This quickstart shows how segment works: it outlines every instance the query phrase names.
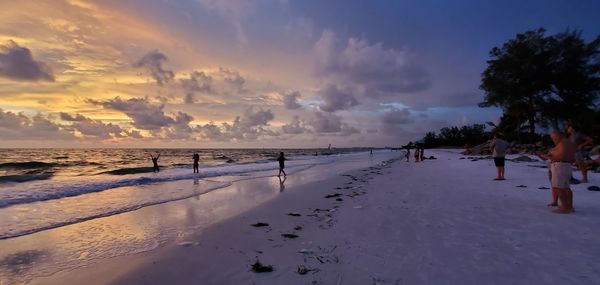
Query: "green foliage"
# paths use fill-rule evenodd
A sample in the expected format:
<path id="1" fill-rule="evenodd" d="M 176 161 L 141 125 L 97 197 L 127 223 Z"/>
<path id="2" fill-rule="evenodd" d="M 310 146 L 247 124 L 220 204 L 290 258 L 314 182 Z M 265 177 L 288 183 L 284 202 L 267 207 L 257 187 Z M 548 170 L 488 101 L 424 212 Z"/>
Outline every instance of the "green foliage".
<path id="1" fill-rule="evenodd" d="M 439 136 L 434 132 L 428 132 L 423 139 L 424 146 L 428 148 L 443 146 L 459 146 L 461 147 L 467 144 L 472 146 L 480 144 L 490 139 L 490 134 L 485 131 L 485 124 L 475 124 L 471 126 L 464 126 L 460 127 L 454 126 L 441 128 Z"/>
<path id="2" fill-rule="evenodd" d="M 583 40 L 579 31 L 569 31 L 546 37 L 544 28 L 519 34 L 501 46 L 491 49 L 487 68 L 483 73 L 480 88 L 487 93 L 480 107 L 496 106 L 503 108 L 504 114 L 498 128 L 508 136 L 523 141 L 534 140 L 536 127 L 547 127 L 560 128 L 568 120 L 578 117 L 585 121 L 595 118 L 593 114 L 598 112 L 597 104 L 600 91 L 600 36 L 588 44 Z M 589 125 L 595 121 L 587 121 Z"/>

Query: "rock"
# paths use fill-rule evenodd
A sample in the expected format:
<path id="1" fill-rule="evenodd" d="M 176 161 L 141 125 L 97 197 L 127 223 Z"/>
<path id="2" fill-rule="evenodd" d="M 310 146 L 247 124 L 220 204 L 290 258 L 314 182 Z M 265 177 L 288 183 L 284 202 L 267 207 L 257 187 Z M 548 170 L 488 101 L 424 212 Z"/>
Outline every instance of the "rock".
<path id="1" fill-rule="evenodd" d="M 511 161 L 516 162 L 534 162 L 538 161 L 538 160 L 530 158 L 530 157 L 523 155 L 521 156 L 520 156 L 511 160 Z"/>
<path id="2" fill-rule="evenodd" d="M 266 227 L 270 225 L 267 223 L 259 222 L 254 224 L 253 224 L 250 226 L 257 227 Z"/>

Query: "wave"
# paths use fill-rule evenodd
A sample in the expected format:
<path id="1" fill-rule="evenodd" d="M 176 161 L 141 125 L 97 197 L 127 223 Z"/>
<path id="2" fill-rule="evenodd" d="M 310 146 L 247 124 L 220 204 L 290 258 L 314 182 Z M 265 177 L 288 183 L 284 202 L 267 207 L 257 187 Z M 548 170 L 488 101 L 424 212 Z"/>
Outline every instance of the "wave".
<path id="1" fill-rule="evenodd" d="M 120 187 L 143 185 L 172 181 L 190 179 L 195 179 L 231 175 L 239 175 L 254 172 L 274 170 L 278 169 L 278 165 L 274 163 L 256 163 L 252 164 L 229 164 L 217 166 L 201 168 L 199 173 L 191 173 L 190 169 L 178 168 L 173 168 L 164 170 L 158 173 L 145 174 L 140 176 L 140 173 L 132 174 L 125 174 L 106 176 L 86 177 L 86 179 L 55 181 L 51 183 L 44 182 L 44 183 L 33 181 L 25 185 L 18 187 L 12 187 L 0 192 L 0 208 L 8 207 L 12 205 L 29 203 L 75 196 L 98 192 Z M 294 165 L 288 165 L 288 167 L 295 167 L 312 166 L 317 164 L 330 162 L 327 160 L 308 162 L 299 161 Z"/>
<path id="2" fill-rule="evenodd" d="M 194 190 L 174 191 L 171 193 L 162 193 L 163 197 L 156 197 L 151 195 L 145 200 L 136 201 L 132 203 L 127 203 L 127 201 L 123 201 L 124 204 L 115 203 L 107 207 L 103 207 L 90 212 L 82 216 L 78 214 L 71 216 L 63 216 L 53 221 L 34 219 L 36 222 L 32 224 L 22 224 L 16 228 L 0 228 L 0 239 L 8 239 L 50 229 L 98 218 L 110 216 L 139 209 L 145 207 L 174 201 L 181 200 L 200 195 L 229 186 L 233 183 L 229 182 L 220 182 L 206 181 L 210 185 L 200 191 Z M 59 205 L 61 208 L 63 205 Z"/>
<path id="3" fill-rule="evenodd" d="M 45 180 L 50 179 L 53 175 L 53 173 L 42 173 L 40 174 L 30 174 L 14 175 L 10 175 L 0 176 L 0 183 L 17 183 L 33 181 L 38 180 Z"/>
<path id="4" fill-rule="evenodd" d="M 36 161 L 30 161 L 28 162 L 16 162 L 0 163 L 0 169 L 30 169 L 49 168 L 59 166 L 62 164 L 58 163 L 51 163 Z"/>
<path id="5" fill-rule="evenodd" d="M 133 167 L 131 168 L 125 168 L 113 170 L 102 172 L 99 174 L 123 175 L 133 174 L 144 173 L 148 173 L 153 172 L 153 167 Z"/>

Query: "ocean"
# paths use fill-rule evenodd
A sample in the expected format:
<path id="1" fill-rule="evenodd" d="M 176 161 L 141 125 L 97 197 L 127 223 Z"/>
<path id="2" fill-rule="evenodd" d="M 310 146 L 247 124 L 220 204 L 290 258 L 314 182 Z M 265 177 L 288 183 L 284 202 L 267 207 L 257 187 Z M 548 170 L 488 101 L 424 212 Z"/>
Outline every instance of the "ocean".
<path id="1" fill-rule="evenodd" d="M 16 237 L 60 226 L 137 209 L 146 206 L 187 198 L 230 185 L 233 180 L 224 178 L 231 176 L 249 176 L 261 171 L 276 171 L 278 165 L 275 160 L 281 150 L 287 157 L 286 169 L 297 171 L 320 164 L 333 162 L 340 158 L 367 151 L 366 147 L 327 150 L 319 149 L 121 149 L 0 149 L 0 239 Z M 194 180 L 195 186 L 188 189 L 164 189 L 149 191 L 136 190 L 142 186 L 177 180 Z M 159 164 L 162 170 L 158 173 L 153 173 L 150 155 L 160 154 Z M 194 153 L 200 154 L 200 173 L 192 173 L 192 157 Z"/>

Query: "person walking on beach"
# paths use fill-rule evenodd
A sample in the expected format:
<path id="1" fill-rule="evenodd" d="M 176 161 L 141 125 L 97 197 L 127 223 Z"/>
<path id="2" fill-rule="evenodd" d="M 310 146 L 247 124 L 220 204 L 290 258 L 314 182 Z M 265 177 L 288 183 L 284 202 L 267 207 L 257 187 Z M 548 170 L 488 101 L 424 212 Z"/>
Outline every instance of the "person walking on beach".
<path id="1" fill-rule="evenodd" d="M 281 177 L 282 172 L 285 178 L 287 176 L 284 170 L 285 165 L 284 162 L 286 160 L 283 152 L 280 152 L 280 154 L 277 160 L 279 164 L 279 172 L 278 177 Z"/>
<path id="2" fill-rule="evenodd" d="M 552 190 L 556 192 L 561 203 L 560 207 L 552 211 L 554 212 L 566 214 L 574 211 L 573 204 L 573 194 L 570 188 L 570 180 L 572 173 L 572 165 L 575 159 L 576 146 L 560 132 L 553 131 L 550 136 L 555 145 L 555 147 L 548 152 L 547 156 L 551 161 L 551 178 Z"/>
<path id="3" fill-rule="evenodd" d="M 492 140 L 491 144 L 492 156 L 494 160 L 494 163 L 497 169 L 497 177 L 493 180 L 505 180 L 505 158 L 506 150 L 509 144 L 503 139 L 503 135 L 500 133 L 495 133 Z"/>
<path id="4" fill-rule="evenodd" d="M 153 162 L 153 172 L 159 172 L 159 169 L 158 160 L 160 156 L 160 154 L 159 152 L 155 158 L 152 154 L 150 154 L 152 162 Z"/>
<path id="5" fill-rule="evenodd" d="M 419 159 L 420 161 L 424 161 L 424 144 L 420 144 L 419 155 Z"/>
<path id="6" fill-rule="evenodd" d="M 586 150 L 585 151 L 585 146 L 593 144 L 593 139 L 578 131 L 578 130 L 575 126 L 571 124 L 567 129 L 567 133 L 569 134 L 569 138 L 571 142 L 575 145 L 576 149 L 575 158 L 575 162 L 579 170 L 581 171 L 582 177 L 581 183 L 588 183 L 587 174 L 588 167 L 585 161 L 588 154 Z"/>
<path id="7" fill-rule="evenodd" d="M 198 153 L 194 153 L 193 158 L 193 172 L 195 173 L 199 173 L 199 155 Z"/>

